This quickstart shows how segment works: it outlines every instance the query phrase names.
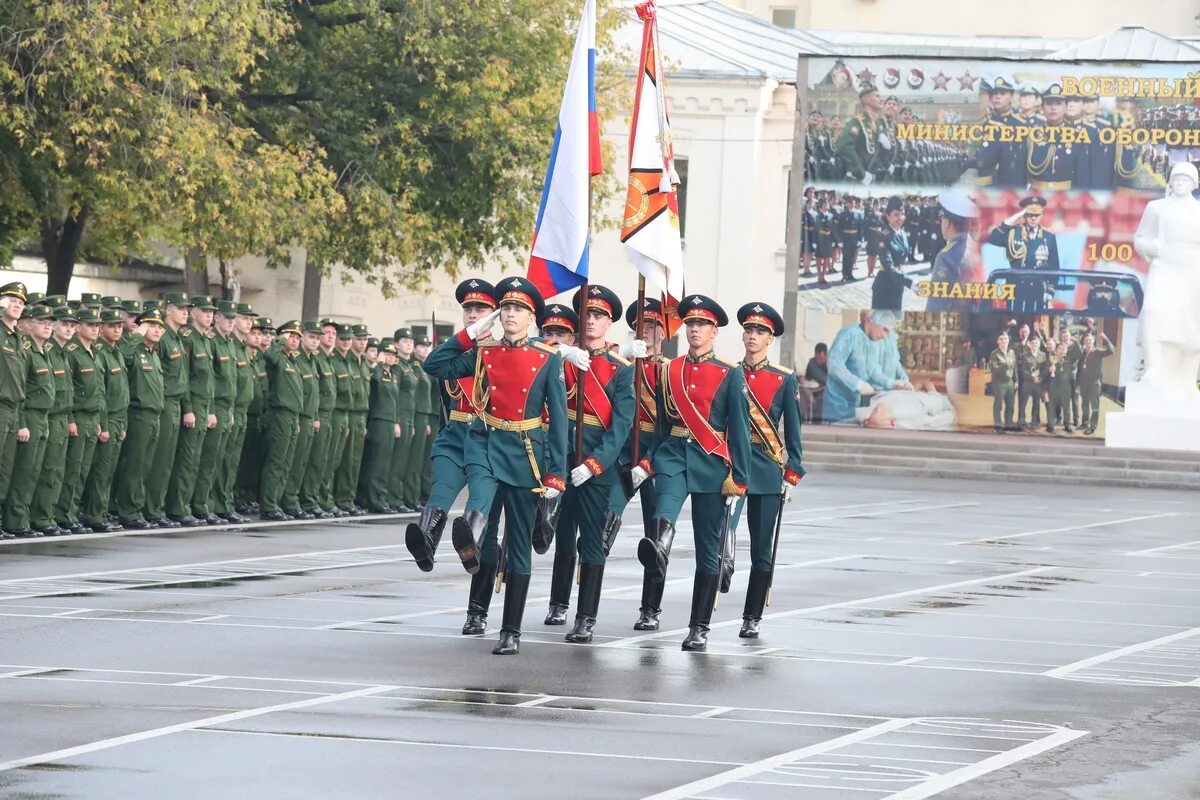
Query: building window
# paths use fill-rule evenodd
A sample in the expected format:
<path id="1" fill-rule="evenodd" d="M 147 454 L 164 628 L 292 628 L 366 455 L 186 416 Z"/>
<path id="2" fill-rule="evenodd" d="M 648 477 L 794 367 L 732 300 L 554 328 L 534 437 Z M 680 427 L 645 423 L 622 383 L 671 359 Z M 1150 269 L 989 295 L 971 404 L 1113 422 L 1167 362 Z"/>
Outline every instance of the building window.
<path id="1" fill-rule="evenodd" d="M 794 29 L 796 26 L 796 10 L 793 8 L 771 8 L 771 15 L 772 22 L 775 26 Z"/>
<path id="2" fill-rule="evenodd" d="M 454 327 L 450 324 L 442 324 L 440 323 L 436 325 L 436 337 L 433 338 L 435 342 L 440 343 L 453 336 L 454 332 Z M 411 326 L 412 334 L 417 338 L 424 336 L 430 335 L 430 329 L 429 325 L 421 324 Z"/>
<path id="3" fill-rule="evenodd" d="M 680 180 L 680 184 L 676 187 L 679 212 L 680 234 L 681 240 L 686 241 L 686 209 L 689 162 L 687 158 L 675 156 L 675 168 Z"/>

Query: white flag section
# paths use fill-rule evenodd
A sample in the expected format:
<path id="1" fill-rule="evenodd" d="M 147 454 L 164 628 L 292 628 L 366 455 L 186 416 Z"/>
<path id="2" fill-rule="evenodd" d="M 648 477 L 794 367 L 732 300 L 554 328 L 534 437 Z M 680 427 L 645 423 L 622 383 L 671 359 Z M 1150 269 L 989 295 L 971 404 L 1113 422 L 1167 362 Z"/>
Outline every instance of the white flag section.
<path id="1" fill-rule="evenodd" d="M 594 85 L 595 33 L 595 0 L 587 0 L 581 19 L 559 115 L 536 224 L 529 267 L 529 277 L 547 297 L 586 282 L 590 228 L 589 221 L 589 178 L 601 172 L 598 126 L 596 120 Z"/>
<path id="2" fill-rule="evenodd" d="M 638 83 L 631 129 L 629 160 L 629 182 L 621 236 L 632 264 L 656 289 L 665 294 L 668 308 L 676 307 L 683 294 L 683 260 L 675 185 L 679 182 L 674 170 L 670 130 L 665 107 L 665 98 L 659 80 L 656 16 L 652 4 L 646 3 L 636 7 L 645 25 Z"/>

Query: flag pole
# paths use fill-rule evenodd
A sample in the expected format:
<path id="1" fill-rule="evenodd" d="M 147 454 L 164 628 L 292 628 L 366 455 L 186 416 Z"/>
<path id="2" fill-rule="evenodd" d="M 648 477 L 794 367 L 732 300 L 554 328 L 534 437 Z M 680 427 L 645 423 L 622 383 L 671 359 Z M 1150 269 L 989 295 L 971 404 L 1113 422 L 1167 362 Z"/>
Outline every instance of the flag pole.
<path id="1" fill-rule="evenodd" d="M 576 394 L 575 466 L 581 465 L 585 457 L 583 452 L 584 414 L 584 383 L 590 371 L 577 369 Z M 585 350 L 589 350 L 585 337 L 587 309 L 587 300 L 589 289 L 589 283 L 586 277 L 580 289 L 580 300 L 578 312 L 580 319 L 580 326 L 579 339 Z M 588 224 L 587 243 L 589 254 L 591 249 L 593 206 L 593 178 L 588 176 Z"/>
<path id="2" fill-rule="evenodd" d="M 643 369 L 644 359 L 639 357 L 635 359 L 634 387 L 635 403 L 635 410 L 631 444 L 631 459 L 630 468 L 636 467 L 640 459 L 640 423 L 641 403 L 645 382 L 645 378 Z M 637 308 L 634 324 L 634 339 L 640 338 L 644 319 L 646 280 L 644 275 L 639 274 L 638 287 Z"/>

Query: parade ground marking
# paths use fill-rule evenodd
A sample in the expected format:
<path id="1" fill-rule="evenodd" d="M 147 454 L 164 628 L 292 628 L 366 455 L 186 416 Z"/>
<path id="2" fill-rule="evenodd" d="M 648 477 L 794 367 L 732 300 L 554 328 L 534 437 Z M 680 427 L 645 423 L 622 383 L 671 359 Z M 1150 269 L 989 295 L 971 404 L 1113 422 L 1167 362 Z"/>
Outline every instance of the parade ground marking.
<path id="1" fill-rule="evenodd" d="M 1187 542 L 1159 547 L 1128 552 L 1124 555 L 1133 556 L 1158 556 L 1163 553 L 1167 553 L 1173 551 L 1197 548 L 1197 557 L 1200 557 L 1200 540 L 1195 540 Z"/>
<path id="2" fill-rule="evenodd" d="M 1200 635 L 1200 627 L 1187 630 L 1131 645 L 1048 670 L 1042 675 L 1058 678 L 1070 678 L 1103 682 L 1196 686 L 1198 679 L 1192 677 L 1200 673 L 1200 648 L 1181 652 L 1176 656 L 1173 650 L 1168 657 L 1159 659 L 1169 663 L 1161 665 L 1155 665 L 1142 661 L 1136 661 L 1113 670 L 1094 670 L 1099 665 L 1117 661 L 1127 657 Z M 1187 680 L 1183 680 L 1181 673 L 1163 671 L 1167 665 L 1185 669 L 1191 667 L 1191 674 L 1187 674 Z M 1157 670 L 1139 669 L 1140 666 L 1159 666 Z M 1160 675 L 1160 679 L 1141 677 L 1140 676 Z M 1175 676 L 1176 680 L 1170 680 L 1168 676 Z M 1170 663 L 1180 659 L 1180 664 Z"/>
<path id="3" fill-rule="evenodd" d="M 772 613 L 763 615 L 763 620 L 786 618 L 804 614 L 871 603 L 877 603 L 910 596 L 933 593 L 962 587 L 1044 573 L 1059 568 L 1052 566 L 1042 566 L 1025 570 L 925 587 L 870 597 L 844 601 Z M 673 630 L 661 631 L 619 639 L 596 645 L 600 647 L 613 648 L 624 647 L 644 641 L 669 636 L 677 636 L 688 633 L 687 627 Z M 712 629 L 722 628 L 741 624 L 741 618 L 711 624 Z"/>
<path id="4" fill-rule="evenodd" d="M 753 797 L 797 797 L 797 790 L 817 789 L 832 793 L 874 793 L 892 800 L 921 800 L 1001 768 L 1006 767 L 1085 736 L 1088 732 L 1039 723 L 948 718 L 898 718 L 848 734 L 740 766 L 643 798 L 647 800 L 679 800 L 712 796 L 706 793 L 720 788 L 722 798 L 738 798 L 739 786 L 752 787 Z M 962 747 L 922 744 L 920 737 L 931 735 L 953 736 L 965 740 L 979 740 L 984 747 Z M 879 756 L 874 751 L 888 747 L 919 751 L 936 751 L 940 758 Z M 991 754 L 977 761 L 948 760 L 951 754 L 973 759 L 984 753 Z M 940 773 L 935 765 L 959 767 Z M 905 738 L 905 734 L 915 734 L 918 739 Z"/>
<path id="5" fill-rule="evenodd" d="M 96 741 L 81 745 L 0 763 L 0 772 L 61 760 L 173 734 L 280 712 L 290 711 L 378 694 L 393 690 L 397 687 L 384 685 L 369 687 L 345 692 L 234 712 Z"/>
<path id="6" fill-rule="evenodd" d="M 1084 530 L 1152 519 L 1180 516 L 1182 512 L 1166 512 L 1162 513 L 1078 525 L 993 536 L 953 542 L 951 544 L 957 545 L 986 544 L 990 542 L 1020 538 L 1044 534 Z"/>

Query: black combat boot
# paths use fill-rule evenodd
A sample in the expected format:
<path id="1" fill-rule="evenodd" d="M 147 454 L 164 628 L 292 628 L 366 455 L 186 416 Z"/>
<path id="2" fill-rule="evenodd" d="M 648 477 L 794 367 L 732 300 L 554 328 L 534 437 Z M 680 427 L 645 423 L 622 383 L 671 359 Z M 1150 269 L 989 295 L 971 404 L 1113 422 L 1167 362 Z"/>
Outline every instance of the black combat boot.
<path id="1" fill-rule="evenodd" d="M 578 610 L 572 630 L 564 636 L 567 641 L 577 643 L 590 643 L 593 638 L 593 630 L 597 615 L 605 565 L 582 564 L 580 572 L 580 583 L 578 601 Z"/>
<path id="2" fill-rule="evenodd" d="M 530 575 L 523 574 L 506 573 L 506 581 L 502 627 L 498 642 L 491 653 L 499 655 L 518 655 L 521 630 L 521 625 L 530 583 Z"/>
<path id="3" fill-rule="evenodd" d="M 409 523 L 406 530 L 406 546 L 414 558 L 419 569 L 424 572 L 432 571 L 436 549 L 441 539 L 446 519 L 446 512 L 438 507 L 427 506 L 422 513 L 420 523 Z"/>
<path id="4" fill-rule="evenodd" d="M 759 628 L 769 588 L 771 573 L 751 568 L 743 614 L 743 623 L 739 634 L 741 638 L 757 639 L 759 635 Z"/>
<path id="5" fill-rule="evenodd" d="M 720 579 L 718 574 L 695 572 L 689 631 L 682 644 L 682 650 L 702 652 L 706 650 L 708 633 Z"/>
<path id="6" fill-rule="evenodd" d="M 487 518 L 479 511 L 466 511 L 463 516 L 455 519 L 452 526 L 452 539 L 453 545 L 467 572 L 473 575 L 479 571 L 480 567 L 479 555 L 481 548 L 480 542 L 486 530 Z"/>
<path id="7" fill-rule="evenodd" d="M 655 519 L 655 529 L 653 537 L 645 537 L 639 541 L 638 550 L 638 557 L 648 576 L 660 580 L 664 579 L 669 559 L 670 551 L 675 533 L 675 526 L 665 519 L 660 517 Z"/>
<path id="8" fill-rule="evenodd" d="M 610 553 L 622 525 L 622 517 L 609 510 L 606 516 L 602 531 L 602 547 L 606 559 Z"/>
<path id="9" fill-rule="evenodd" d="M 643 578 L 641 606 L 638 619 L 633 626 L 635 630 L 644 631 L 653 631 L 659 629 L 659 616 L 661 612 L 661 603 L 666 583 L 662 580 L 653 580 L 647 575 Z"/>
<path id="10" fill-rule="evenodd" d="M 483 562 L 479 571 L 472 576 L 467 615 L 467 619 L 462 629 L 462 635 L 483 635 L 486 631 L 486 623 L 497 570 L 497 564 L 492 562 Z"/>
<path id="11" fill-rule="evenodd" d="M 570 603 L 571 589 L 574 576 L 576 560 L 575 554 L 556 550 L 554 558 L 550 593 L 549 610 L 544 621 L 544 625 L 565 625 L 567 615 Z"/>

